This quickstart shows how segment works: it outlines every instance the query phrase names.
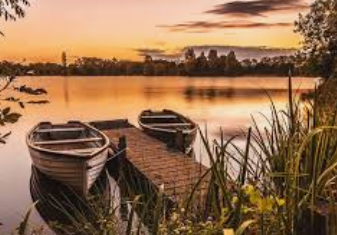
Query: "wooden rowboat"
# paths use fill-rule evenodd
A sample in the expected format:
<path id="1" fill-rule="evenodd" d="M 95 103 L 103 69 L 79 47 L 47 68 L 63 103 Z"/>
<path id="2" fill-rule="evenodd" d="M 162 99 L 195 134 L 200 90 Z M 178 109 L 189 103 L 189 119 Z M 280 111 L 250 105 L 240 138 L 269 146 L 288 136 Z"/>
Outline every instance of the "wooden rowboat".
<path id="1" fill-rule="evenodd" d="M 34 127 L 28 134 L 26 140 L 33 163 L 41 172 L 53 179 L 63 183 L 71 187 L 78 195 L 86 197 L 89 190 L 100 174 L 107 160 L 108 156 L 109 139 L 102 133 L 93 127 L 80 122 L 69 122 L 65 124 L 52 124 L 48 122 L 43 122 Z"/>
<path id="2" fill-rule="evenodd" d="M 140 127 L 149 135 L 161 140 L 165 142 L 169 145 L 178 149 L 188 154 L 192 149 L 197 133 L 197 124 L 190 119 L 174 111 L 165 109 L 161 111 L 144 110 L 140 115 L 138 119 Z"/>

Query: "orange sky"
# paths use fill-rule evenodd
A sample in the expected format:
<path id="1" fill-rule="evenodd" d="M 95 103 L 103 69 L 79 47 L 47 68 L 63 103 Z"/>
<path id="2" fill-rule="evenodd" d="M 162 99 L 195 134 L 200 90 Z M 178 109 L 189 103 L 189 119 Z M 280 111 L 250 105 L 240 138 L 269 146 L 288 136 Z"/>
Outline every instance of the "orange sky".
<path id="1" fill-rule="evenodd" d="M 60 61 L 62 50 L 67 51 L 68 55 L 79 56 L 95 56 L 107 58 L 116 57 L 120 59 L 141 59 L 136 49 L 155 49 L 165 51 L 162 53 L 174 53 L 186 46 L 197 45 L 222 45 L 283 47 L 288 48 L 299 46 L 299 36 L 293 33 L 293 26 L 288 25 L 296 20 L 298 13 L 307 11 L 303 6 L 312 0 L 242 0 L 240 4 L 234 0 L 92 0 L 31 0 L 31 6 L 27 10 L 27 16 L 23 19 L 13 22 L 0 21 L 0 28 L 6 36 L 0 38 L 0 60 L 11 60 L 20 61 L 25 58 L 29 61 Z"/>

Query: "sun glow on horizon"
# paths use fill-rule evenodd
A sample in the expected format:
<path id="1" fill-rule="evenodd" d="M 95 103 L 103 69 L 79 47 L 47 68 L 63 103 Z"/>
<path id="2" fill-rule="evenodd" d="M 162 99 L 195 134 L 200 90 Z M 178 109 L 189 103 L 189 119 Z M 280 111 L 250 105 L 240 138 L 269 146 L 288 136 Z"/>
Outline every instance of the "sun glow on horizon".
<path id="1" fill-rule="evenodd" d="M 262 46 L 280 48 L 299 48 L 300 36 L 294 33 L 291 23 L 295 21 L 299 12 L 295 6 L 293 11 L 283 12 L 266 12 L 264 16 L 248 15 L 244 17 L 235 15 L 232 11 L 230 15 L 220 15 L 218 11 L 228 11 L 226 4 L 231 0 L 214 0 L 210 1 L 194 0 L 179 1 L 175 0 L 164 0 L 159 2 L 154 0 L 142 1 L 135 0 L 115 1 L 101 0 L 97 1 L 83 0 L 80 4 L 76 1 L 57 0 L 33 0 L 27 11 L 27 16 L 15 22 L 6 22 L 0 21 L 1 29 L 7 36 L 0 38 L 0 60 L 22 61 L 25 57 L 29 62 L 45 61 L 59 62 L 62 50 L 73 56 L 92 56 L 106 58 L 114 58 L 132 60 L 142 60 L 138 50 L 142 48 L 160 50 L 165 54 L 173 54 L 188 46 L 211 45 L 242 46 Z M 309 1 L 305 0 L 294 0 L 300 3 Z M 213 13 L 205 13 L 213 9 Z M 233 9 L 240 13 L 240 9 Z M 224 8 L 219 10 L 219 6 Z"/>

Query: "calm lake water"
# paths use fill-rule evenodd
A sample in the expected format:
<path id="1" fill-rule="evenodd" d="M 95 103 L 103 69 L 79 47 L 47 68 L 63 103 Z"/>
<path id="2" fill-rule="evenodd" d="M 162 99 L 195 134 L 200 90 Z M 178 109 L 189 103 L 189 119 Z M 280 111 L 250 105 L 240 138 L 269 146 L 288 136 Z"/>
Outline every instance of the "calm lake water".
<path id="1" fill-rule="evenodd" d="M 251 125 L 251 114 L 256 117 L 263 126 L 263 119 L 259 113 L 268 115 L 270 103 L 266 93 L 270 94 L 278 107 L 284 108 L 287 100 L 287 79 L 271 77 L 215 78 L 150 77 L 31 77 L 29 78 L 20 78 L 18 82 L 27 84 L 34 87 L 43 87 L 47 89 L 49 94 L 41 99 L 48 99 L 51 103 L 44 105 L 28 105 L 22 112 L 23 116 L 19 123 L 0 130 L 3 132 L 8 129 L 13 132 L 6 145 L 0 148 L 0 157 L 1 161 L 0 170 L 0 220 L 4 225 L 5 232 L 8 228 L 14 228 L 21 219 L 28 206 L 32 204 L 29 187 L 29 181 L 31 173 L 31 162 L 25 142 L 26 133 L 31 127 L 40 121 L 62 122 L 72 120 L 90 121 L 95 120 L 105 120 L 127 118 L 132 123 L 137 125 L 137 116 L 143 109 L 173 109 L 190 117 L 203 127 L 207 125 L 208 131 L 211 138 L 218 138 L 220 126 L 228 137 L 247 128 Z M 309 78 L 295 78 L 293 87 L 300 93 L 314 88 L 317 79 Z M 196 142 L 196 158 L 200 160 L 202 153 L 200 149 L 200 141 Z M 33 224 L 42 223 L 36 212 L 33 219 Z M 244 140 L 240 140 L 237 144 L 243 144 Z M 207 165 L 207 161 L 202 162 Z"/>

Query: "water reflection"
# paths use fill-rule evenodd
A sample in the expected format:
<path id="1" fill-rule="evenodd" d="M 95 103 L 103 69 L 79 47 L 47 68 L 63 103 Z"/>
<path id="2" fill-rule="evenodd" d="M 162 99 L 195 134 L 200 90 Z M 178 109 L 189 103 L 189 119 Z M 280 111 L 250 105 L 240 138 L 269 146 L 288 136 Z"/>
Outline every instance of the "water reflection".
<path id="1" fill-rule="evenodd" d="M 154 87 L 149 86 L 145 86 L 143 90 L 144 95 L 145 99 L 150 100 L 155 99 L 153 98 L 158 98 L 164 94 L 165 92 L 162 90 L 158 89 Z"/>
<path id="2" fill-rule="evenodd" d="M 244 99 L 253 98 L 261 98 L 265 97 L 269 95 L 275 98 L 284 96 L 288 92 L 286 88 L 272 89 L 251 89 L 239 88 L 235 89 L 232 87 L 225 88 L 213 87 L 199 87 L 189 86 L 184 89 L 184 93 L 186 100 L 190 102 L 197 101 L 207 100 L 208 101 L 221 100 L 225 99 L 229 100 L 233 100 L 236 98 L 246 98 Z M 306 93 L 311 89 L 300 89 L 302 90 L 297 90 L 298 94 Z"/>
<path id="3" fill-rule="evenodd" d="M 76 235 L 89 234 L 96 234 L 97 231 L 109 231 L 109 234 L 125 234 L 126 230 L 129 225 L 129 221 L 131 213 L 131 203 L 132 199 L 130 185 L 126 182 L 125 173 L 121 174 L 121 168 L 119 160 L 109 162 L 105 171 L 100 176 L 90 190 L 89 195 L 86 200 L 80 196 L 69 187 L 57 181 L 51 179 L 39 171 L 36 167 L 32 166 L 30 182 L 30 190 L 32 201 L 37 203 L 35 207 L 39 215 L 54 233 L 59 235 L 70 234 Z M 133 219 L 131 225 L 133 229 L 141 229 L 142 234 L 149 234 L 147 228 L 142 222 L 137 214 L 133 214 Z"/>
<path id="4" fill-rule="evenodd" d="M 214 87 L 205 88 L 201 88 L 190 86 L 184 90 L 184 94 L 187 100 L 191 102 L 197 100 L 195 99 L 203 100 L 207 100 L 211 101 L 215 99 L 224 98 L 232 98 L 234 94 L 234 89 L 232 88 L 222 89 L 218 89 Z"/>
<path id="5" fill-rule="evenodd" d="M 30 189 L 32 200 L 37 203 L 36 208 L 42 218 L 56 234 L 65 234 L 65 232 L 76 234 L 75 231 L 79 229 L 79 225 L 89 224 L 93 226 L 97 225 L 97 228 L 88 226 L 88 229 L 99 229 L 99 223 L 102 215 L 108 215 L 109 213 L 112 198 L 108 176 L 105 172 L 101 175 L 92 188 L 89 196 L 88 201 L 83 199 L 79 196 L 70 188 L 56 181 L 50 179 L 39 171 L 36 167 L 32 166 L 32 169 L 30 183 Z"/>
<path id="6" fill-rule="evenodd" d="M 64 95 L 65 105 L 67 107 L 69 107 L 70 101 L 69 88 L 68 79 L 69 78 L 65 77 L 63 78 L 64 88 L 63 86 L 64 91 Z"/>

